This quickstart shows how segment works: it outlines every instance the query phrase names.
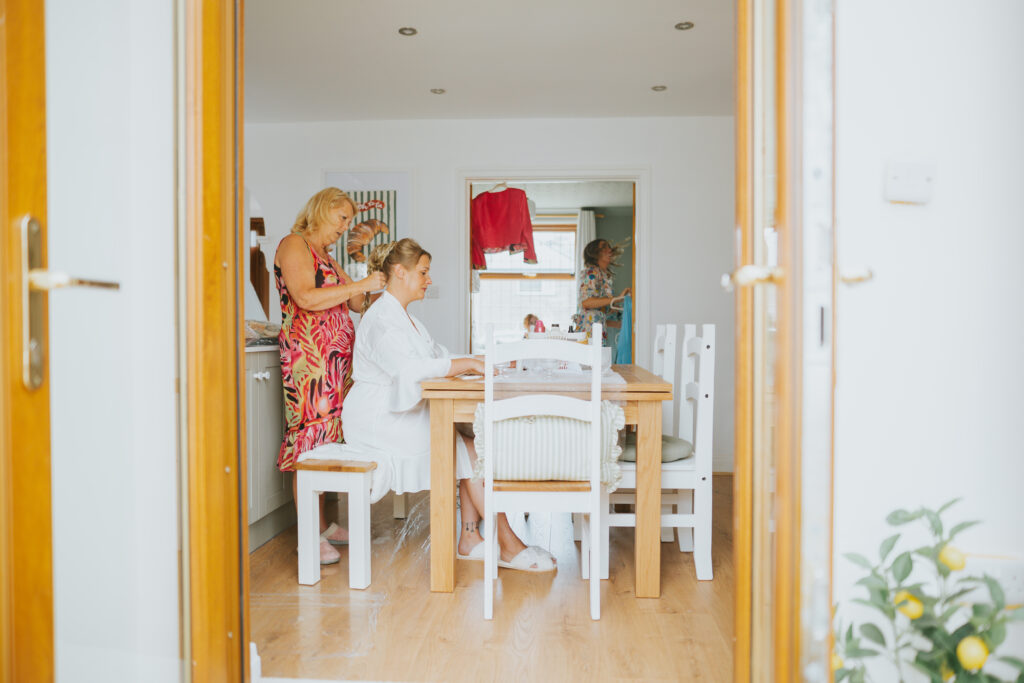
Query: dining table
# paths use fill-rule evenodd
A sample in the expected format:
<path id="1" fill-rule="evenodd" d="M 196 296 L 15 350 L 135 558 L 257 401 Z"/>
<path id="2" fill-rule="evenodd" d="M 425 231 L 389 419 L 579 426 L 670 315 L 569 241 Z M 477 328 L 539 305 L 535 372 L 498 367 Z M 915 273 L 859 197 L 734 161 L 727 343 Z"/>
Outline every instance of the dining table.
<path id="1" fill-rule="evenodd" d="M 662 427 L 662 401 L 672 401 L 672 385 L 639 365 L 613 365 L 602 381 L 602 399 L 620 402 L 624 410 L 626 424 L 635 426 L 637 433 L 637 469 L 635 551 L 635 597 L 656 598 L 660 596 L 660 547 Z M 431 425 L 430 502 L 430 585 L 433 592 L 454 592 L 456 563 L 455 444 L 457 423 L 473 423 L 477 406 L 484 401 L 484 382 L 482 376 L 427 379 L 421 383 L 422 396 L 429 404 Z M 550 373 L 523 373 L 515 378 L 517 392 L 530 394 L 551 393 L 589 398 L 590 384 L 581 376 L 578 382 L 554 379 Z M 496 385 L 504 380 L 500 377 L 495 380 Z"/>

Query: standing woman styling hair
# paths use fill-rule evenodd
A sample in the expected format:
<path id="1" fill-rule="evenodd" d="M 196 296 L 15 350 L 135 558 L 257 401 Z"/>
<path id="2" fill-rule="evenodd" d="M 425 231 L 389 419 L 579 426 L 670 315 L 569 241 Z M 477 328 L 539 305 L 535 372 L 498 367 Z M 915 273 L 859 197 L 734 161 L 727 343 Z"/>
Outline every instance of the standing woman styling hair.
<path id="1" fill-rule="evenodd" d="M 603 333 L 602 343 L 607 346 L 607 328 L 621 326 L 618 314 L 609 311 L 610 304 L 630 294 L 631 290 L 627 287 L 617 296 L 613 294 L 612 266 L 618 253 L 607 240 L 598 238 L 588 243 L 583 251 L 584 267 L 579 274 L 578 310 L 572 321 L 577 331 L 585 332 L 589 334 L 594 323 L 602 323 Z"/>
<path id="2" fill-rule="evenodd" d="M 433 377 L 454 376 L 469 371 L 483 373 L 483 361 L 470 357 L 455 358 L 433 340 L 423 323 L 406 310 L 411 302 L 423 299 L 430 280 L 431 255 L 410 238 L 376 247 L 369 258 L 370 271 L 384 273 L 388 288 L 361 318 L 355 345 L 353 373 L 354 385 L 344 405 L 343 417 L 347 444 L 377 460 L 380 480 L 375 481 L 373 495 L 380 496 L 389 488 L 399 493 L 421 491 L 430 488 L 430 417 L 428 405 L 421 398 L 420 381 Z M 462 521 L 458 550 L 460 558 L 482 560 L 484 550 L 478 526 L 483 508 L 483 483 L 470 480 L 476 456 L 472 437 L 461 436 L 456 439 L 456 477 L 459 481 Z M 526 546 L 513 532 L 504 515 L 499 515 L 497 532 L 501 555 L 498 566 L 531 571 L 549 571 L 555 568 L 554 558 L 542 548 Z"/>
<path id="3" fill-rule="evenodd" d="M 382 288 L 385 280 L 379 272 L 357 282 L 351 281 L 330 254 L 329 249 L 349 227 L 357 209 L 354 203 L 342 190 L 327 187 L 310 198 L 298 216 L 290 234 L 281 240 L 274 261 L 275 278 L 281 301 L 282 323 L 279 339 L 286 419 L 286 428 L 278 459 L 279 470 L 292 471 L 300 455 L 324 444 L 343 441 L 341 413 L 351 366 L 354 331 L 348 307 L 361 307 L 368 292 Z M 334 564 L 341 556 L 331 545 L 347 542 L 346 531 L 326 522 L 321 494 L 320 509 L 322 537 L 320 551 L 321 564 Z"/>

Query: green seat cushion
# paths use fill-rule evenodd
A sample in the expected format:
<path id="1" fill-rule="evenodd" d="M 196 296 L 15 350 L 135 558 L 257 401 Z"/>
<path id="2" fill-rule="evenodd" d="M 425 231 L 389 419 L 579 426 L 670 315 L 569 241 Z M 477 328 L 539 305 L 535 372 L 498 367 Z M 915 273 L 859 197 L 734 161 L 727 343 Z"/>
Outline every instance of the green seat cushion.
<path id="1" fill-rule="evenodd" d="M 662 435 L 662 462 L 673 462 L 690 457 L 693 453 L 693 447 L 691 443 L 680 438 L 666 435 Z M 619 461 L 636 462 L 636 432 L 627 432 L 624 446 Z"/>

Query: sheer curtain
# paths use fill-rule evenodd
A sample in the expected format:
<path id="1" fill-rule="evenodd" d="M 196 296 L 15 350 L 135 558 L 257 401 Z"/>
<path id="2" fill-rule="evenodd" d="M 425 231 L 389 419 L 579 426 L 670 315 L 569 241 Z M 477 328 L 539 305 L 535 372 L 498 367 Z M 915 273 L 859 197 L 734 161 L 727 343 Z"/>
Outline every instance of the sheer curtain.
<path id="1" fill-rule="evenodd" d="M 580 273 L 584 267 L 583 254 L 583 250 L 588 243 L 596 238 L 596 224 L 594 212 L 590 210 L 580 209 L 579 211 L 576 234 L 576 258 L 575 262 L 576 270 L 576 282 L 578 291 Z"/>

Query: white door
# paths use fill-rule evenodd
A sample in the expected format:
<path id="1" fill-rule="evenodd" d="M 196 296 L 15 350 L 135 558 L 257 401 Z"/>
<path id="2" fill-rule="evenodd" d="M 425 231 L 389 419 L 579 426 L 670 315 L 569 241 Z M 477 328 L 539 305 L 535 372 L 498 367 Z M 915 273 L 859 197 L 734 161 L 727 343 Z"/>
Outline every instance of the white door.
<path id="1" fill-rule="evenodd" d="M 843 0 L 837 3 L 836 78 L 837 261 L 840 276 L 850 281 L 838 288 L 835 453 L 835 598 L 845 622 L 872 617 L 851 602 L 867 595 L 855 583 L 865 573 L 842 556 L 853 551 L 875 560 L 881 540 L 895 532 L 884 519 L 895 508 L 936 507 L 958 496 L 963 500 L 945 513 L 947 525 L 967 519 L 983 522 L 955 539 L 968 556 L 966 572 L 988 572 L 1012 587 L 1011 576 L 1024 576 L 1024 509 L 1019 500 L 1024 471 L 1019 425 L 1024 404 L 1024 268 L 1024 218 L 1020 199 L 1024 176 L 1024 46 L 1018 31 L 1024 20 L 1024 4 L 1016 0 L 992 0 L 974 5 L 967 15 L 954 2 Z M 905 185 L 888 179 L 897 165 L 926 172 L 928 192 L 909 196 Z M 1015 624 L 998 656 L 1024 653 L 1024 626 Z M 909 525 L 898 530 L 919 546 L 928 540 L 925 529 Z M 1017 677 L 992 657 L 984 670 L 1005 679 Z M 877 681 L 896 675 L 882 663 L 871 673 Z M 1024 589 L 1006 592 L 1008 603 L 1024 602 Z"/>
<path id="2" fill-rule="evenodd" d="M 180 681 L 182 676 L 179 612 L 180 576 L 179 491 L 175 316 L 175 3 L 170 0 L 116 0 L 101 3 L 51 0 L 45 1 L 49 269 L 121 284 L 118 291 L 82 288 L 50 292 L 50 385 L 52 424 L 54 639 L 57 681 Z"/>

